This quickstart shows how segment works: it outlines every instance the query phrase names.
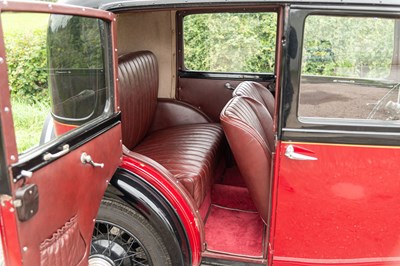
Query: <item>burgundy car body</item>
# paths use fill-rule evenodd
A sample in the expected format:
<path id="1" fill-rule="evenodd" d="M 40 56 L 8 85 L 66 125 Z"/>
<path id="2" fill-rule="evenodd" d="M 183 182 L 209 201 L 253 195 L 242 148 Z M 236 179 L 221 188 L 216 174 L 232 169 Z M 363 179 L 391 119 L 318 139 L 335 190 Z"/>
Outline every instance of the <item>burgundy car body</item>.
<path id="1" fill-rule="evenodd" d="M 39 185 L 39 211 L 32 220 L 21 221 L 15 211 L 16 192 L 23 184 L 17 179 L 29 164 L 18 161 L 12 118 L 10 112 L 9 88 L 6 78 L 0 79 L 0 111 L 2 139 L 1 185 L 9 188 L 1 191 L 1 232 L 5 265 L 29 265 L 43 263 L 48 258 L 54 262 L 61 258 L 79 265 L 87 265 L 94 219 L 104 193 L 123 199 L 132 207 L 143 211 L 143 216 L 151 221 L 163 202 L 172 215 L 153 220 L 165 231 L 184 232 L 175 234 L 182 257 L 182 264 L 239 265 L 355 265 L 400 265 L 400 195 L 400 183 L 397 172 L 400 154 L 398 124 L 360 122 L 355 119 L 333 121 L 299 116 L 301 86 L 304 21 L 311 15 L 397 18 L 400 7 L 396 1 L 373 1 L 366 3 L 356 1 L 250 1 L 130 1 L 124 2 L 88 1 L 85 8 L 54 4 L 6 2 L 0 3 L 0 11 L 26 11 L 85 16 L 99 18 L 110 25 L 111 40 L 110 47 L 110 91 L 114 96 L 113 110 L 107 119 L 87 132 L 78 132 L 74 138 L 85 139 L 83 146 L 78 140 L 68 154 L 50 162 L 41 162 L 40 167 L 29 169 L 34 175 L 22 183 Z M 216 193 L 223 183 L 217 178 L 213 187 L 200 196 L 175 171 L 150 156 L 157 156 L 140 146 L 153 134 L 165 129 L 186 125 L 189 121 L 194 124 L 218 124 L 221 111 L 226 113 L 221 119 L 230 148 L 222 148 L 211 156 L 224 158 L 212 165 L 214 174 L 221 170 L 227 178 L 225 160 L 240 167 L 235 173 L 245 183 L 246 193 L 250 190 L 252 206 L 244 212 L 256 215 L 247 218 L 255 224 L 236 224 L 236 229 L 255 228 L 260 230 L 248 233 L 246 240 L 256 242 L 258 254 L 246 253 L 252 244 L 244 243 L 229 243 L 236 232 L 223 230 L 229 226 L 221 216 L 213 226 L 219 226 L 219 231 L 211 231 L 210 226 L 212 214 L 233 207 L 219 206 Z M 249 12 L 263 11 L 277 13 L 275 61 L 274 73 L 210 73 L 206 71 L 191 71 L 185 68 L 183 52 L 183 17 L 190 14 L 236 12 L 244 11 Z M 171 12 L 171 25 L 175 25 L 171 40 L 176 42 L 172 47 L 173 96 L 160 100 L 151 96 L 149 101 L 157 101 L 145 134 L 131 147 L 122 148 L 122 144 L 127 145 L 123 119 L 121 127 L 120 118 L 141 102 L 122 103 L 126 96 L 122 91 L 129 73 L 118 74 L 118 55 L 121 59 L 119 66 L 131 63 L 130 54 L 148 55 L 147 52 L 129 51 L 125 37 L 131 13 L 140 17 L 141 12 L 148 14 L 156 12 Z M 49 256 L 41 254 L 40 245 L 70 223 L 75 223 L 80 229 L 81 237 L 86 245 L 75 256 L 81 257 L 77 263 L 67 251 L 53 252 Z M 231 100 L 233 91 L 226 89 L 226 83 L 235 87 L 243 81 L 259 82 L 269 89 L 275 83 L 273 115 L 269 116 L 260 102 L 244 97 L 239 100 Z M 78 164 L 82 152 L 88 152 L 96 161 L 105 162 L 106 167 L 101 169 Z M 67 132 L 77 126 L 56 122 L 56 132 Z M 171 153 L 170 161 L 176 161 L 181 169 L 192 163 L 189 158 L 184 164 Z M 7 78 L 7 67 L 4 61 L 0 65 L 1 76 Z M 268 176 L 268 191 L 259 191 L 259 187 Z M 61 152 L 55 146 L 38 154 Z M 124 40 L 123 45 L 116 40 L 116 21 L 120 24 L 118 40 Z M 266 126 L 267 117 L 271 118 L 266 136 L 260 136 Z M 269 170 L 254 176 L 250 174 L 256 168 Z M 335 85 L 354 83 L 346 79 L 335 81 Z M 236 161 L 228 156 L 215 154 L 232 151 Z M 4 44 L 0 42 L 0 57 L 5 58 Z M 230 194 L 232 201 L 241 201 L 239 194 Z M 135 122 L 142 123 L 145 118 L 134 117 Z M 251 111 L 240 109 L 241 106 L 251 106 Z M 249 111 L 250 122 L 243 123 Z M 69 247 L 79 246 L 79 239 Z M 64 1 L 79 5 L 81 1 Z M 228 242 L 215 244 L 214 239 Z M 184 136 L 177 145 L 184 145 Z M 76 182 L 85 189 L 78 190 Z M 138 182 L 145 184 L 142 191 Z M 156 200 L 150 200 L 154 191 Z"/>

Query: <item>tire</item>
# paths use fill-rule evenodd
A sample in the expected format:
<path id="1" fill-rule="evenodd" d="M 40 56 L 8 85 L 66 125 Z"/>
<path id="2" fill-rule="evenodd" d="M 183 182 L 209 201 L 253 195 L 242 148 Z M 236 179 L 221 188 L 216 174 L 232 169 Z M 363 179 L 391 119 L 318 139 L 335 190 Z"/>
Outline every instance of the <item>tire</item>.
<path id="1" fill-rule="evenodd" d="M 115 265 L 119 266 L 142 265 L 146 265 L 163 266 L 172 265 L 170 256 L 167 249 L 166 245 L 157 232 L 141 214 L 127 205 L 117 200 L 106 198 L 102 200 L 96 220 L 91 246 L 91 253 L 89 257 L 89 265 Z"/>

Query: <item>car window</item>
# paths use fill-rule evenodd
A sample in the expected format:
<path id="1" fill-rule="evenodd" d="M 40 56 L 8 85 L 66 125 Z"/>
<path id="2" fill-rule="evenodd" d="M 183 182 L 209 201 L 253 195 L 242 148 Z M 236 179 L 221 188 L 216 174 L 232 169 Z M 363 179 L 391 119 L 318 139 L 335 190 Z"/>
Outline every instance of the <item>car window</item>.
<path id="1" fill-rule="evenodd" d="M 11 95 L 12 109 L 19 154 L 24 153 L 50 140 L 58 137 L 87 124 L 100 116 L 108 116 L 110 109 L 107 100 L 107 89 L 105 56 L 106 52 L 105 44 L 102 42 L 106 25 L 102 20 L 92 18 L 76 16 L 4 12 L 2 18 Z M 51 136 L 43 137 L 50 132 Z"/>
<path id="2" fill-rule="evenodd" d="M 213 13 L 211 14 L 193 14 L 185 16 L 183 22 L 184 48 L 184 64 L 187 70 L 217 72 L 249 72 L 270 73 L 274 73 L 277 20 L 277 13 Z"/>
<path id="3" fill-rule="evenodd" d="M 370 17 L 326 16 L 319 15 L 307 17 L 305 24 L 303 45 L 302 64 L 298 113 L 299 118 L 322 118 L 345 119 L 376 120 L 383 121 L 400 119 L 400 102 L 399 85 L 400 77 L 398 71 L 399 59 L 399 33 L 398 20 L 387 18 Z"/>

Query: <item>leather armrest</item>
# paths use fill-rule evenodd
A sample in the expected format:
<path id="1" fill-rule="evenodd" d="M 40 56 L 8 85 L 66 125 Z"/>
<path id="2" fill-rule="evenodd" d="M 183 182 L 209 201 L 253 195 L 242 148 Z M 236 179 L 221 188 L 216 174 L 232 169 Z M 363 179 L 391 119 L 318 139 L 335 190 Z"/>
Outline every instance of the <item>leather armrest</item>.
<path id="1" fill-rule="evenodd" d="M 205 114 L 199 110 L 190 105 L 183 102 L 172 99 L 167 99 L 161 98 L 158 99 L 156 111 L 154 116 L 153 121 L 148 133 L 167 128 L 182 125 L 189 124 L 206 123 L 210 123 L 211 119 Z"/>

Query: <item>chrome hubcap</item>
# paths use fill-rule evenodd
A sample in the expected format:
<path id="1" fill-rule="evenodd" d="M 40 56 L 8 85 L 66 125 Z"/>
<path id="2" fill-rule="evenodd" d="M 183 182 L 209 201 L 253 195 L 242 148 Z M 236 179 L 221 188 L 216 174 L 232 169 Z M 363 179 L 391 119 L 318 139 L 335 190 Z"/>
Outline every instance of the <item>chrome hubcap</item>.
<path id="1" fill-rule="evenodd" d="M 115 266 L 115 265 L 107 256 L 99 254 L 95 254 L 97 255 L 90 256 L 89 259 L 89 266 Z"/>

